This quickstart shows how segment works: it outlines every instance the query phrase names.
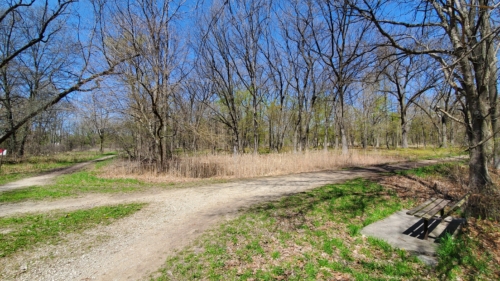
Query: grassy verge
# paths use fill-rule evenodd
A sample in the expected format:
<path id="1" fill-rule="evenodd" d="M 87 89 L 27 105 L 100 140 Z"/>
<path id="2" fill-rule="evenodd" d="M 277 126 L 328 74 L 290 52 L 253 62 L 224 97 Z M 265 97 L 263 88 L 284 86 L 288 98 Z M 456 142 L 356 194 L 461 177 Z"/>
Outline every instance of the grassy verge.
<path id="1" fill-rule="evenodd" d="M 131 215 L 142 208 L 145 204 L 126 204 L 128 205 L 107 206 L 84 210 L 80 210 L 67 213 L 55 213 L 18 216 L 14 217 L 0 218 L 0 257 L 6 257 L 20 250 L 29 248 L 39 243 L 58 243 L 63 234 L 82 231 L 100 224 L 109 224 L 118 219 Z"/>
<path id="2" fill-rule="evenodd" d="M 39 200 L 51 198 L 58 198 L 78 195 L 88 193 L 105 193 L 128 192 L 140 190 L 145 186 L 145 184 L 135 179 L 106 179 L 98 177 L 95 171 L 81 171 L 67 175 L 63 175 L 57 178 L 55 184 L 44 186 L 35 186 L 16 190 L 8 191 L 0 193 L 0 202 L 16 202 L 30 199 L 33 200 Z"/>
<path id="3" fill-rule="evenodd" d="M 0 185 L 6 184 L 6 183 L 18 180 L 55 169 L 67 167 L 79 163 L 97 159 L 106 156 L 113 155 L 116 153 L 108 153 L 102 154 L 87 152 L 69 152 L 48 156 L 37 156 L 20 159 L 11 159 L 3 160 L 3 163 L 0 168 Z"/>

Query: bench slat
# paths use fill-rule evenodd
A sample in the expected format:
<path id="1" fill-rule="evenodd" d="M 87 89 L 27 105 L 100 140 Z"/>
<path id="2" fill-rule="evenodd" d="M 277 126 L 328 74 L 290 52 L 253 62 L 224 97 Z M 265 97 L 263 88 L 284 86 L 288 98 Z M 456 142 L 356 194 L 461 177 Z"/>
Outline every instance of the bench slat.
<path id="1" fill-rule="evenodd" d="M 424 208 L 422 209 L 418 212 L 413 215 L 417 217 L 422 217 L 428 213 L 428 212 L 432 210 L 437 206 L 435 205 L 439 205 L 445 199 L 436 199 L 436 200 L 432 202 L 432 203 L 428 205 Z"/>
<path id="2" fill-rule="evenodd" d="M 459 208 L 465 203 L 466 203 L 470 194 L 468 193 L 461 199 L 452 206 L 448 211 L 446 215 L 448 215 L 450 214 Z"/>
<path id="3" fill-rule="evenodd" d="M 413 215 L 421 210 L 431 204 L 438 199 L 435 198 L 431 198 L 429 199 L 423 203 L 412 209 L 407 212 L 407 215 Z"/>
<path id="4" fill-rule="evenodd" d="M 431 209 L 429 211 L 422 215 L 422 218 L 426 219 L 430 219 L 433 217 L 442 210 L 448 205 L 450 201 L 448 200 L 443 199 L 441 202 L 436 201 L 436 205 Z"/>
<path id="5" fill-rule="evenodd" d="M 405 214 L 409 215 L 413 215 L 420 211 L 438 199 L 435 198 L 430 198 L 430 199 L 421 204 L 414 208 L 410 210 Z"/>

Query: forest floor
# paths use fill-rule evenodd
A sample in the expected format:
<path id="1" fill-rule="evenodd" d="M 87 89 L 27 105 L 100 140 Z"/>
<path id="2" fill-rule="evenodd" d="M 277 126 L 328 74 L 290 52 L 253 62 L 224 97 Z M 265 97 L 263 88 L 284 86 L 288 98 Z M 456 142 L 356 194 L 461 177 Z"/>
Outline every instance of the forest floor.
<path id="1" fill-rule="evenodd" d="M 257 203 L 275 200 L 285 196 L 306 191 L 326 184 L 337 183 L 356 178 L 374 178 L 396 170 L 404 170 L 438 163 L 444 160 L 424 160 L 334 171 L 327 171 L 235 181 L 196 187 L 166 189 L 153 187 L 139 192 L 106 194 L 88 194 L 73 198 L 42 200 L 0 204 L 0 218 L 18 215 L 59 211 L 67 212 L 101 206 L 128 203 L 146 203 L 145 207 L 132 215 L 107 225 L 103 224 L 85 231 L 65 235 L 58 243 L 45 243 L 1 258 L 0 279 L 5 280 L 144 280 L 154 276 L 164 263 L 167 257 L 191 243 L 205 231 L 217 225 L 221 222 L 235 218 L 241 211 Z"/>

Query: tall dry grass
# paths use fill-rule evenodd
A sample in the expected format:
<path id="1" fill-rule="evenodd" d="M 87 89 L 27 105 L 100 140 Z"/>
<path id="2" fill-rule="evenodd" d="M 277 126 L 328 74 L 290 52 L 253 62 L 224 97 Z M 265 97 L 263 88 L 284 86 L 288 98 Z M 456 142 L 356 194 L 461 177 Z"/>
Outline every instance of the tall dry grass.
<path id="1" fill-rule="evenodd" d="M 303 153 L 289 153 L 254 155 L 246 154 L 236 156 L 230 155 L 218 155 L 186 156 L 174 159 L 169 164 L 168 171 L 164 173 L 157 173 L 152 165 L 131 161 L 125 161 L 117 162 L 104 168 L 102 176 L 107 177 L 134 178 L 148 182 L 182 182 L 205 178 L 228 179 L 233 179 L 280 175 L 327 170 L 332 170 L 355 166 L 366 166 L 394 162 L 402 159 L 391 156 L 385 156 L 376 151 L 352 151 L 347 155 L 342 155 L 336 151 L 311 151 Z"/>

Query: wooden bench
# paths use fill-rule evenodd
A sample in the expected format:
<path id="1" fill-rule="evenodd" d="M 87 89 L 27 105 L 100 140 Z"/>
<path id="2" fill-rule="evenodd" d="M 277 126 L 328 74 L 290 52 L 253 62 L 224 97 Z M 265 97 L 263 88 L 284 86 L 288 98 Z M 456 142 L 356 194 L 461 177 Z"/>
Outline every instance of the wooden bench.
<path id="1" fill-rule="evenodd" d="M 422 218 L 424 221 L 424 240 L 428 240 L 429 224 L 429 220 L 435 216 L 439 213 L 441 218 L 443 218 L 447 216 L 463 205 L 467 201 L 469 194 L 467 194 L 461 199 L 450 207 L 445 213 L 445 209 L 451 201 L 450 200 L 442 199 L 432 198 L 426 201 L 422 204 L 407 212 L 407 215 L 412 215 L 416 217 Z"/>

